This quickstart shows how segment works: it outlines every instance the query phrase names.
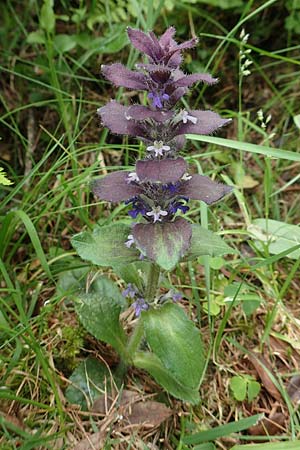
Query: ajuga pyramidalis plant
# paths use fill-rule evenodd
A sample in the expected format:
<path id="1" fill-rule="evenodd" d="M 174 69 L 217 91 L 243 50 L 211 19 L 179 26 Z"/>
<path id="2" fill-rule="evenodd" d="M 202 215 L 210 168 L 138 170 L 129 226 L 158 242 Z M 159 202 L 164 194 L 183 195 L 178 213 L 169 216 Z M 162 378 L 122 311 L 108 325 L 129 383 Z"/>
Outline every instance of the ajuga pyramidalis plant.
<path id="1" fill-rule="evenodd" d="M 101 200 L 112 202 L 125 202 L 132 223 L 121 221 L 95 228 L 94 233 L 84 232 L 73 237 L 72 244 L 80 256 L 98 266 L 110 266 L 128 285 L 121 295 L 111 280 L 99 277 L 86 293 L 79 296 L 77 304 L 77 312 L 82 323 L 94 336 L 112 345 L 119 353 L 124 367 L 131 365 L 145 369 L 170 393 L 180 399 L 194 403 L 199 400 L 199 384 L 204 370 L 205 358 L 200 332 L 192 321 L 188 318 L 179 302 L 183 294 L 171 289 L 162 293 L 160 287 L 164 280 L 164 273 L 173 269 L 179 262 L 195 259 L 201 255 L 219 255 L 233 252 L 221 238 L 185 217 L 191 200 L 200 200 L 209 205 L 223 198 L 232 188 L 201 175 L 191 173 L 184 158 L 178 155 L 185 145 L 185 134 L 210 134 L 230 122 L 212 111 L 192 110 L 180 107 L 180 100 L 195 82 L 213 84 L 218 81 L 209 74 L 198 73 L 187 75 L 181 70 L 182 52 L 195 46 L 197 38 L 178 45 L 174 39 L 175 29 L 171 27 L 158 39 L 153 32 L 146 33 L 131 28 L 127 30 L 130 43 L 148 59 L 142 63 L 136 64 L 136 70 L 130 70 L 120 63 L 102 66 L 102 75 L 116 86 L 147 93 L 147 105 L 134 104 L 127 106 L 113 100 L 97 110 L 102 124 L 115 134 L 131 136 L 140 140 L 144 147 L 144 158 L 137 160 L 134 169 L 116 171 L 95 181 L 92 188 L 95 195 Z M 129 308 L 135 318 L 127 314 L 128 323 L 121 325 L 120 314 Z"/>

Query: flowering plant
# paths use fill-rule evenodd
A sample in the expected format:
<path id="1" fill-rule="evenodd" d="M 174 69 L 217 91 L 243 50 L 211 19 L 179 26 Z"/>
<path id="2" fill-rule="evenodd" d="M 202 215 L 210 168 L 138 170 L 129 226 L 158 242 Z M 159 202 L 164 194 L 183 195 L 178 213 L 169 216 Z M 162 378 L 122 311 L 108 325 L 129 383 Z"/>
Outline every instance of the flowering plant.
<path id="1" fill-rule="evenodd" d="M 131 224 L 119 222 L 95 228 L 94 233 L 84 232 L 73 237 L 72 244 L 80 256 L 98 266 L 111 266 L 128 285 L 121 295 L 113 283 L 105 278 L 98 278 L 86 293 L 79 296 L 77 311 L 81 321 L 94 336 L 112 345 L 119 353 L 125 366 L 132 365 L 146 370 L 170 393 L 180 399 L 194 403 L 199 400 L 198 390 L 205 363 L 204 353 L 200 332 L 178 304 L 183 295 L 173 289 L 163 293 L 159 289 L 165 271 L 170 271 L 181 261 L 196 259 L 200 255 L 221 255 L 234 252 L 220 237 L 196 224 L 192 224 L 186 216 L 189 200 L 200 200 L 208 204 L 216 202 L 230 192 L 231 188 L 198 174 L 191 173 L 185 159 L 178 155 L 185 143 L 185 134 L 209 134 L 230 122 L 212 111 L 177 109 L 178 102 L 195 82 L 213 84 L 218 81 L 209 74 L 199 73 L 188 75 L 181 71 L 182 51 L 194 47 L 197 42 L 196 38 L 178 45 L 174 39 L 175 29 L 171 27 L 158 39 L 152 31 L 148 34 L 139 30 L 128 28 L 128 36 L 132 45 L 148 58 L 148 62 L 135 65 L 137 70 L 130 70 L 119 63 L 102 66 L 103 76 L 117 87 L 146 91 L 149 104 L 125 106 L 114 100 L 97 110 L 103 124 L 116 134 L 133 136 L 141 140 L 145 148 L 145 158 L 137 160 L 134 169 L 116 171 L 95 181 L 92 190 L 98 198 L 110 202 L 124 202 L 129 207 L 128 214 L 135 221 Z M 134 317 L 133 330 L 129 338 L 120 320 L 120 312 L 128 310 L 128 304 Z"/>

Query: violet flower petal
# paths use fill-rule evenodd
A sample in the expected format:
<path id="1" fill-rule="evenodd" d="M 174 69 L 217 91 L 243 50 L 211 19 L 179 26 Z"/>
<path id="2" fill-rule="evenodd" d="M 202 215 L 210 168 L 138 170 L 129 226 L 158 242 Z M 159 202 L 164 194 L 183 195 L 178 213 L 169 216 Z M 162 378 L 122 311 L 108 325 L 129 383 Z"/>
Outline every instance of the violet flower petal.
<path id="1" fill-rule="evenodd" d="M 201 200 L 208 204 L 210 204 L 219 200 L 222 198 L 232 190 L 232 187 L 216 182 L 207 177 L 198 174 L 194 174 L 190 180 L 183 184 L 179 190 L 180 195 L 183 195 L 191 199 L 197 200 Z"/>
<path id="2" fill-rule="evenodd" d="M 174 183 L 180 179 L 187 170 L 187 165 L 185 161 L 182 157 L 173 160 L 169 159 L 155 160 L 138 160 L 136 163 L 136 172 L 141 182 L 146 181 L 165 183 Z"/>
<path id="3" fill-rule="evenodd" d="M 146 78 L 144 74 L 134 71 L 127 69 L 123 64 L 119 63 L 115 63 L 110 65 L 102 65 L 101 68 L 102 73 L 105 77 L 107 79 L 117 86 L 122 86 L 129 89 L 136 89 L 145 90 L 147 89 Z"/>
<path id="4" fill-rule="evenodd" d="M 94 182 L 92 189 L 94 193 L 98 198 L 111 202 L 118 202 L 123 201 L 135 196 L 141 192 L 141 188 L 138 186 L 128 182 L 128 175 L 132 172 L 128 171 L 118 171 L 110 174 Z"/>

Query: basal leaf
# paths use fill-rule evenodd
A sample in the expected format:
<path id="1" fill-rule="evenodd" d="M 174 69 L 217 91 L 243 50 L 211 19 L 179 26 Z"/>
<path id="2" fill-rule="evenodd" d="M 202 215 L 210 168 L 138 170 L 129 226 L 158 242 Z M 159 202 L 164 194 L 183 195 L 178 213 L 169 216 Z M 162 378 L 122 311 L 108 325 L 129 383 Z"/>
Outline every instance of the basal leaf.
<path id="1" fill-rule="evenodd" d="M 179 306 L 173 303 L 168 303 L 158 309 L 151 309 L 143 314 L 144 325 L 146 338 L 152 352 L 159 361 L 166 372 L 157 369 L 155 373 L 146 368 L 157 380 L 160 383 L 175 396 L 183 399 L 187 399 L 187 392 L 191 393 L 188 401 L 195 403 L 199 400 L 198 390 L 205 363 L 202 340 L 199 331 Z"/>
<path id="2" fill-rule="evenodd" d="M 96 398 L 105 392 L 105 380 L 109 379 L 110 375 L 108 370 L 104 364 L 94 358 L 87 358 L 86 360 L 81 362 L 71 375 L 70 380 L 73 383 L 68 386 L 65 394 L 68 401 L 79 405 L 85 410 L 90 408 Z"/>
<path id="3" fill-rule="evenodd" d="M 186 257 L 190 260 L 194 259 L 202 255 L 217 256 L 221 256 L 227 254 L 235 254 L 238 252 L 229 246 L 222 238 L 213 232 L 199 225 L 195 224 L 192 227 L 192 235 L 191 242 L 188 253 Z"/>
<path id="4" fill-rule="evenodd" d="M 134 355 L 133 361 L 134 365 L 145 370 L 168 392 L 175 397 L 187 402 L 195 404 L 199 402 L 200 400 L 198 389 L 194 389 L 187 386 L 185 383 L 178 380 L 174 377 L 155 354 L 148 352 L 139 352 Z"/>
<path id="5" fill-rule="evenodd" d="M 95 228 L 92 233 L 87 231 L 77 234 L 72 238 L 71 243 L 81 258 L 89 261 L 96 265 L 103 266 L 112 266 L 124 263 L 126 264 L 135 261 L 139 261 L 139 253 L 134 247 L 129 248 L 124 244 L 128 240 L 128 236 L 132 233 L 131 227 L 127 225 L 118 223 L 107 226 L 99 227 Z"/>
<path id="6" fill-rule="evenodd" d="M 103 341 L 114 347 L 120 354 L 124 356 L 125 348 L 126 336 L 119 320 L 120 312 L 126 306 L 126 302 L 118 289 L 114 283 L 105 277 L 99 277 L 92 285 L 88 293 L 83 293 L 77 297 L 76 311 L 82 324 L 87 330 L 90 333 L 98 339 Z"/>

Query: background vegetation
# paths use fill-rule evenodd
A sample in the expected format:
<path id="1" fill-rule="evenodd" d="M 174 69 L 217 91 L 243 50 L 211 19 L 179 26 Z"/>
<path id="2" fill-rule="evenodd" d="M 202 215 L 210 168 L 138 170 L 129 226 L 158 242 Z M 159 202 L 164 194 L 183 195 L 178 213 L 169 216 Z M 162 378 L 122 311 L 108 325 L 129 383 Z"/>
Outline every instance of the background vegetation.
<path id="1" fill-rule="evenodd" d="M 238 445 L 274 439 L 280 442 L 280 449 L 300 448 L 289 441 L 299 438 L 299 304 L 300 282 L 299 178 L 300 156 L 299 66 L 300 0 L 188 0 L 144 0 L 38 1 L 6 1 L 1 4 L 1 76 L 0 159 L 0 370 L 0 445 L 1 449 L 183 449 L 241 449 Z M 207 71 L 220 78 L 219 84 L 208 88 L 198 87 L 189 98 L 191 108 L 212 108 L 225 117 L 232 117 L 234 122 L 218 135 L 189 143 L 186 158 L 196 164 L 199 171 L 235 186 L 234 195 L 209 209 L 195 202 L 190 214 L 193 219 L 220 233 L 240 254 L 229 258 L 202 258 L 195 264 L 182 264 L 168 281 L 185 295 L 183 305 L 198 324 L 207 346 L 207 371 L 201 387 L 202 404 L 192 408 L 164 395 L 151 378 L 135 370 L 129 371 L 125 388 L 144 400 L 153 396 L 172 410 L 172 418 L 157 409 L 155 426 L 142 427 L 142 421 L 149 419 L 149 409 L 125 427 L 123 418 L 127 413 L 118 401 L 105 411 L 99 407 L 96 413 L 81 410 L 65 398 L 71 372 L 88 356 L 93 356 L 112 367 L 119 361 L 112 349 L 94 340 L 77 321 L 70 290 L 78 282 L 78 274 L 93 270 L 78 258 L 70 245 L 71 236 L 98 223 L 109 224 L 117 215 L 127 217 L 123 204 L 114 208 L 93 198 L 89 186 L 94 176 L 120 166 L 130 166 L 142 150 L 137 142 L 109 135 L 98 123 L 96 109 L 121 94 L 100 76 L 100 64 L 121 61 L 132 68 L 139 55 L 129 48 L 125 30 L 128 25 L 161 34 L 169 24 L 176 27 L 179 42 L 197 34 L 201 41 L 196 49 L 185 54 L 186 72 Z M 241 421 L 262 412 L 266 418 L 257 424 Z M 126 94 L 127 103 L 133 102 L 136 93 Z M 225 425 L 237 421 L 237 427 Z"/>

